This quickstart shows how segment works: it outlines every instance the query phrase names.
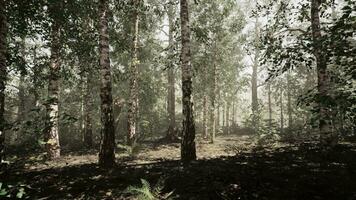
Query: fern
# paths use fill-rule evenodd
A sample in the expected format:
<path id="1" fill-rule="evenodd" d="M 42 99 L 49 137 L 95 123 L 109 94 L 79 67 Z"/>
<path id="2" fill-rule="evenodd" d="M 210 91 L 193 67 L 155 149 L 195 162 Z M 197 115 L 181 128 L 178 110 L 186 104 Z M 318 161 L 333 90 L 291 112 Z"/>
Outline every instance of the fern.
<path id="1" fill-rule="evenodd" d="M 133 157 L 134 156 L 138 155 L 142 147 L 141 148 L 140 144 L 136 143 L 132 146 L 130 146 L 121 144 L 117 144 L 117 148 L 124 150 L 124 152 L 128 154 Z"/>
<path id="2" fill-rule="evenodd" d="M 156 186 L 152 188 L 150 184 L 147 180 L 143 179 L 141 179 L 141 186 L 129 186 L 124 192 L 132 195 L 139 200 L 155 200 L 162 199 L 166 200 L 171 199 L 170 197 L 172 196 L 173 192 L 173 191 L 169 193 L 163 194 L 162 195 L 162 191 L 164 187 L 164 180 L 162 179 L 159 180 Z"/>

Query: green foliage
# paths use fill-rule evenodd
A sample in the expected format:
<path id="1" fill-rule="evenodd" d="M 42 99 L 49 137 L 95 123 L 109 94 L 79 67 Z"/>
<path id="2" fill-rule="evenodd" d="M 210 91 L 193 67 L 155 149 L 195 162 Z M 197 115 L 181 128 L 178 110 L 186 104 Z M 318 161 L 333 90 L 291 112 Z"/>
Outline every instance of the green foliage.
<path id="1" fill-rule="evenodd" d="M 28 198 L 30 197 L 25 195 L 27 194 L 25 190 L 27 188 L 29 188 L 29 186 L 24 184 L 18 183 L 15 185 L 6 185 L 1 182 L 0 183 L 0 198 L 18 199 L 30 199 Z"/>
<path id="2" fill-rule="evenodd" d="M 122 152 L 126 153 L 130 156 L 133 157 L 137 156 L 140 152 L 142 148 L 142 145 L 140 143 L 136 142 L 132 145 L 118 144 L 117 145 L 117 149 Z"/>
<path id="3" fill-rule="evenodd" d="M 166 200 L 173 199 L 172 194 L 173 196 L 173 191 L 168 193 L 163 193 L 164 185 L 164 179 L 159 179 L 158 183 L 153 187 L 152 188 L 150 184 L 147 180 L 141 179 L 141 186 L 130 186 L 124 191 L 127 193 L 134 196 L 136 199 L 141 200 Z"/>
<path id="4" fill-rule="evenodd" d="M 298 101 L 298 106 L 311 114 L 309 118 L 311 124 L 318 128 L 321 116 L 319 111 L 322 107 L 329 111 L 327 115 L 323 120 L 331 121 L 333 128 L 341 135 L 353 134 L 355 127 L 355 106 L 356 86 L 354 82 L 356 78 L 355 73 L 355 59 L 356 53 L 355 36 L 356 24 L 355 11 L 356 5 L 355 1 L 347 0 L 338 2 L 330 1 L 323 1 L 320 10 L 320 17 L 322 21 L 328 21 L 321 24 L 322 37 L 318 39 L 318 43 L 322 46 L 321 53 L 325 58 L 328 78 L 326 82 L 328 89 L 326 94 L 319 94 L 316 86 L 316 82 L 310 81 L 310 75 L 315 67 L 316 63 L 314 52 L 315 45 L 311 34 L 310 9 L 310 2 L 301 3 L 296 5 L 294 1 L 276 1 L 272 2 L 268 5 L 259 5 L 258 10 L 269 19 L 264 28 L 262 39 L 263 43 L 262 48 L 265 52 L 262 63 L 269 66 L 270 78 L 274 78 L 288 71 L 295 71 L 299 76 L 296 82 L 301 82 L 304 75 L 306 86 L 310 88 L 299 92 L 301 95 Z"/>

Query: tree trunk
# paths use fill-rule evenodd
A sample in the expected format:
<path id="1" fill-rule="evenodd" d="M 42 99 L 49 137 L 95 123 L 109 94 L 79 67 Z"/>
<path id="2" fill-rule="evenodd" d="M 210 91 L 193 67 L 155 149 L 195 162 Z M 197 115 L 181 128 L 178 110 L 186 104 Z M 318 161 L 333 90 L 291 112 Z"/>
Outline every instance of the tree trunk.
<path id="1" fill-rule="evenodd" d="M 51 29 L 51 49 L 50 66 L 50 70 L 48 90 L 48 94 L 47 113 L 49 119 L 48 123 L 50 123 L 46 126 L 47 130 L 44 137 L 46 144 L 47 157 L 50 159 L 56 159 L 60 157 L 59 131 L 59 117 L 58 113 L 59 109 L 59 96 L 60 64 L 60 52 L 61 48 L 60 39 L 61 35 L 60 34 L 61 30 L 60 23 L 58 17 L 54 13 L 61 7 L 61 3 L 53 3 L 56 4 L 52 6 L 50 11 L 53 16 L 53 23 Z"/>
<path id="2" fill-rule="evenodd" d="M 0 0 L 0 163 L 1 165 L 3 158 L 4 160 L 5 130 L 5 120 L 4 116 L 5 106 L 5 90 L 7 71 L 6 60 L 7 46 L 6 42 L 7 36 L 7 19 L 5 13 L 5 5 L 7 1 L 5 0 Z"/>
<path id="3" fill-rule="evenodd" d="M 216 121 L 215 125 L 216 129 L 216 132 L 218 132 L 220 127 L 220 101 L 218 100 L 216 108 L 216 118 L 215 122 Z"/>
<path id="4" fill-rule="evenodd" d="M 19 135 L 21 139 L 23 134 L 24 129 L 23 126 L 25 118 L 26 113 L 25 102 L 25 83 L 26 67 L 25 50 L 26 46 L 25 42 L 25 38 L 22 38 L 20 50 L 21 54 L 21 61 L 20 76 L 18 88 L 18 103 L 17 118 L 17 122 L 19 127 L 18 131 L 15 135 L 15 140 L 19 140 Z"/>
<path id="5" fill-rule="evenodd" d="M 91 92 L 92 87 L 91 84 L 91 77 L 90 72 L 85 72 L 86 76 L 85 77 L 84 87 L 83 106 L 83 118 L 84 122 L 83 137 L 83 142 L 86 148 L 92 148 L 93 144 L 93 140 L 92 121 L 92 117 L 91 119 L 92 113 L 92 109 L 93 101 L 92 97 L 93 95 Z"/>
<path id="6" fill-rule="evenodd" d="M 258 45 L 259 45 L 259 36 L 258 19 L 256 16 L 255 29 L 255 54 L 254 63 L 252 69 L 252 80 L 251 84 L 252 94 L 252 123 L 255 130 L 257 130 L 258 120 L 257 122 L 258 108 L 258 88 L 257 84 L 258 80 L 258 73 L 259 55 L 260 53 Z"/>
<path id="7" fill-rule="evenodd" d="M 206 92 L 206 86 L 203 90 L 203 124 L 204 134 L 204 138 L 208 138 L 208 108 L 209 110 L 208 105 L 208 96 Z M 205 69 L 203 72 L 203 77 L 204 83 L 207 83 L 207 72 Z"/>
<path id="8" fill-rule="evenodd" d="M 113 113 L 112 85 L 111 80 L 110 62 L 109 53 L 109 46 L 108 23 L 108 0 L 99 0 L 99 19 L 100 17 L 99 26 L 100 42 L 99 46 L 101 74 L 101 90 L 100 94 L 101 100 L 101 111 L 102 133 L 102 138 L 100 151 L 99 156 L 99 165 L 103 167 L 112 167 L 115 163 L 115 135 Z"/>
<path id="9" fill-rule="evenodd" d="M 169 126 L 167 136 L 167 137 L 170 141 L 174 141 L 177 137 L 176 133 L 175 104 L 175 77 L 173 60 L 174 52 L 174 11 L 173 6 L 174 5 L 170 4 L 168 10 L 169 32 L 169 51 L 168 56 L 169 56 L 168 77 L 168 106 Z"/>
<path id="10" fill-rule="evenodd" d="M 139 18 L 140 0 L 132 0 L 133 6 L 133 12 L 132 17 L 133 21 L 133 25 L 132 29 L 133 33 L 133 38 L 132 57 L 130 71 L 130 96 L 129 100 L 128 121 L 128 127 L 127 144 L 132 147 L 135 143 L 137 131 L 137 124 L 138 102 L 138 71 L 139 61 L 138 57 L 139 39 Z"/>
<path id="11" fill-rule="evenodd" d="M 288 127 L 291 128 L 292 128 L 293 124 L 293 118 L 292 114 L 293 114 L 291 98 L 292 95 L 291 90 L 290 75 L 288 72 L 287 77 L 287 101 L 288 117 Z"/>
<path id="12" fill-rule="evenodd" d="M 322 39 L 320 24 L 320 15 L 319 17 L 320 12 L 321 0 L 311 0 L 311 21 L 313 42 L 314 52 L 313 52 L 316 59 L 318 83 L 317 87 L 318 91 L 319 99 L 325 102 L 328 97 L 329 81 L 329 76 L 327 72 L 327 65 L 326 58 L 323 54 L 323 50 Z M 332 132 L 328 109 L 325 103 L 319 101 L 319 125 L 320 139 L 320 143 L 325 146 L 333 146 L 337 144 L 338 140 L 337 135 Z"/>
<path id="13" fill-rule="evenodd" d="M 280 124 L 280 133 L 283 134 L 284 130 L 284 119 L 283 104 L 283 91 L 280 87 L 280 121 L 281 119 Z"/>
<path id="14" fill-rule="evenodd" d="M 236 115 L 235 117 L 235 109 L 236 109 L 235 105 L 235 101 L 233 99 L 232 106 L 232 126 L 235 127 L 235 121 L 236 123 L 235 119 Z"/>
<path id="15" fill-rule="evenodd" d="M 35 46 L 32 51 L 33 57 L 33 74 L 32 81 L 33 85 L 31 89 L 31 92 L 33 96 L 32 108 L 37 109 L 35 110 L 39 109 L 40 105 L 39 98 L 40 100 L 39 89 L 41 88 L 40 83 L 40 77 L 41 69 L 37 64 L 37 46 Z"/>
<path id="16" fill-rule="evenodd" d="M 228 136 L 230 133 L 230 115 L 229 117 L 230 109 L 230 104 L 231 103 L 227 102 L 226 113 L 226 128 Z"/>
<path id="17" fill-rule="evenodd" d="M 272 129 L 272 108 L 271 95 L 272 91 L 271 93 L 271 85 L 272 84 L 268 83 L 268 105 L 269 119 L 268 121 L 269 125 L 269 129 Z"/>
<path id="18" fill-rule="evenodd" d="M 226 103 L 224 99 L 223 103 L 222 118 L 222 126 L 225 127 L 226 122 L 226 118 L 225 120 L 226 116 L 225 118 L 226 108 Z"/>
<path id="19" fill-rule="evenodd" d="M 181 159 L 184 163 L 188 163 L 191 161 L 196 159 L 195 131 L 195 123 L 193 114 L 194 112 L 193 108 L 192 95 L 192 74 L 191 63 L 190 40 L 190 32 L 189 17 L 188 0 L 181 0 L 180 3 L 181 30 L 182 50 L 181 48 L 182 80 L 182 111 L 183 115 L 182 130 L 182 137 L 183 135 L 181 146 Z"/>
<path id="20" fill-rule="evenodd" d="M 213 143 L 214 143 L 216 132 L 216 105 L 215 107 L 216 102 L 216 98 L 217 86 L 216 88 L 217 80 L 217 68 L 215 63 L 213 63 L 213 84 L 211 98 L 210 119 L 210 124 L 211 128 L 210 133 L 210 142 Z"/>

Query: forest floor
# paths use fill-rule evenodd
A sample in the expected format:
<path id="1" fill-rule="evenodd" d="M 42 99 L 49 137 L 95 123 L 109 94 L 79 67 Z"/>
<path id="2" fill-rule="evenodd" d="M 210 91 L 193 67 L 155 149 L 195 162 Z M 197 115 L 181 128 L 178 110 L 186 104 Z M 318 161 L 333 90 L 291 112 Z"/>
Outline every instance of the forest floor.
<path id="1" fill-rule="evenodd" d="M 125 191 L 128 186 L 141 184 L 140 179 L 146 179 L 154 189 L 157 184 L 165 187 L 161 191 L 162 196 L 171 192 L 174 199 L 182 199 L 201 200 L 209 199 L 213 200 L 222 199 L 228 200 L 247 199 L 305 200 L 334 199 L 352 200 L 356 199 L 356 145 L 348 143 L 342 143 L 329 152 L 320 151 L 316 143 L 310 142 L 293 145 L 277 143 L 263 147 L 258 146 L 253 139 L 247 136 L 218 136 L 214 145 L 199 138 L 197 144 L 197 150 L 198 160 L 193 162 L 188 166 L 182 166 L 179 161 L 180 153 L 179 144 L 162 144 L 151 142 L 144 142 L 135 156 L 131 156 L 123 152 L 118 152 L 117 159 L 118 166 L 110 170 L 101 169 L 97 165 L 97 152 L 65 153 L 61 159 L 54 161 L 41 161 L 37 156 L 13 157 L 12 162 L 6 171 L 0 175 L 0 180 L 3 184 L 3 188 L 10 184 L 15 186 L 7 189 L 13 193 L 17 193 L 20 189 L 25 191 L 24 197 L 31 199 L 135 199 Z"/>

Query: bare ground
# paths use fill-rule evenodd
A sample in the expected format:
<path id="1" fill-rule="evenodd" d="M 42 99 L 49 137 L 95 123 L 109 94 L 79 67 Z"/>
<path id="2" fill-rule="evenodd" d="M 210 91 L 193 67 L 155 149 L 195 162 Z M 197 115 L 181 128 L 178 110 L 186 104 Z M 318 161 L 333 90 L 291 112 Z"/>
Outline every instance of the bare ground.
<path id="1" fill-rule="evenodd" d="M 340 199 L 351 200 L 356 199 L 356 146 L 352 144 L 341 144 L 331 151 L 325 152 L 320 150 L 315 143 L 306 143 L 295 146 L 277 143 L 271 146 L 263 148 L 256 146 L 254 140 L 246 136 L 219 136 L 214 144 L 198 138 L 197 147 L 198 160 L 183 168 L 179 161 L 179 144 L 159 144 L 152 142 L 146 142 L 142 145 L 138 154 L 133 157 L 124 152 L 118 152 L 117 157 L 118 167 L 110 170 L 100 169 L 97 165 L 97 156 L 95 152 L 68 153 L 59 160 L 47 162 L 41 161 L 40 157 L 34 156 L 15 158 L 8 169 L 0 175 L 0 182 L 7 184 L 14 184 L 21 181 L 25 186 L 26 196 L 30 199 L 132 199 L 132 197 L 124 192 L 129 185 L 136 185 L 140 183 L 140 179 L 146 179 L 153 185 L 161 179 L 165 179 L 165 186 L 163 192 L 167 193 L 173 191 L 173 196 L 177 199 L 305 199 Z"/>

